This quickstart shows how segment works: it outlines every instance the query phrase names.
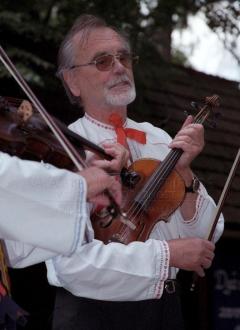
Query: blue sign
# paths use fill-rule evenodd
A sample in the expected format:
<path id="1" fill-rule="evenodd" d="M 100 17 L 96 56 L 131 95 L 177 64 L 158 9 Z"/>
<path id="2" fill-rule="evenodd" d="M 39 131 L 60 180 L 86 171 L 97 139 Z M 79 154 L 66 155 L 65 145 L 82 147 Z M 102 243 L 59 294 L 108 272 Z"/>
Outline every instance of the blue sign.
<path id="1" fill-rule="evenodd" d="M 240 330 L 240 251 L 235 251 L 234 256 L 229 250 L 224 253 L 219 251 L 214 262 L 213 275 L 213 330 Z"/>

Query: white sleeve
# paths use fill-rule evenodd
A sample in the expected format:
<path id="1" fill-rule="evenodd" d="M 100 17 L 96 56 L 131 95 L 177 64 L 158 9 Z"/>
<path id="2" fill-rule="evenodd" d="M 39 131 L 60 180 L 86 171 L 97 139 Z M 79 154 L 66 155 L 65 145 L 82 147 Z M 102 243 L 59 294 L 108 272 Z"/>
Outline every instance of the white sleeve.
<path id="1" fill-rule="evenodd" d="M 85 229 L 86 221 L 88 217 L 86 199 L 86 184 L 84 178 L 78 175 L 65 170 L 61 170 L 49 165 L 41 163 L 29 161 L 24 161 L 0 152 L 0 199 L 1 205 L 0 228 L 0 238 L 5 240 L 6 246 L 9 251 L 9 258 L 10 264 L 15 265 L 16 261 L 20 262 L 21 258 L 25 258 L 23 265 L 28 265 L 27 257 L 30 264 L 45 260 L 51 256 L 58 254 L 68 255 L 74 252 L 78 244 L 82 242 Z M 37 259 L 31 258 L 36 253 Z"/>
<path id="2" fill-rule="evenodd" d="M 192 236 L 208 239 L 212 223 L 213 223 L 215 211 L 216 209 L 216 205 L 212 198 L 208 194 L 206 190 L 202 184 L 200 186 L 198 198 L 196 204 L 196 210 L 193 218 L 187 221 L 184 220 L 179 209 L 175 212 L 174 216 L 176 217 L 176 221 L 179 225 L 180 237 L 194 237 Z M 214 242 L 218 240 L 222 234 L 224 227 L 224 218 L 222 214 L 221 214 L 218 221 L 213 238 Z"/>
<path id="3" fill-rule="evenodd" d="M 50 284 L 63 287 L 73 294 L 77 296 L 103 300 L 118 301 L 129 301 L 160 298 L 162 294 L 164 281 L 167 280 L 169 263 L 169 250 L 166 242 L 149 239 L 146 243 L 140 242 L 133 242 L 128 245 L 124 245 L 119 243 L 111 243 L 105 246 L 102 242 L 95 240 L 78 248 L 77 252 L 70 257 L 63 257 L 59 256 L 51 260 L 47 261 L 48 277 Z"/>

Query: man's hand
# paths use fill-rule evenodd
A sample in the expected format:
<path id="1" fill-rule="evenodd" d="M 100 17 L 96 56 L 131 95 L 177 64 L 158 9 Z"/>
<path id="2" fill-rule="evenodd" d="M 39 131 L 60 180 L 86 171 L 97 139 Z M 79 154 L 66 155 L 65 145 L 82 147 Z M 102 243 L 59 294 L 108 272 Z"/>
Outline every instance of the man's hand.
<path id="1" fill-rule="evenodd" d="M 196 272 L 199 276 L 203 277 L 205 275 L 204 270 L 210 267 L 212 263 L 214 257 L 214 253 L 215 245 L 211 242 L 207 240 L 198 238 L 185 238 L 183 239 L 179 239 L 169 240 L 168 242 L 170 253 L 170 266 L 175 267 L 182 269 Z"/>
<path id="2" fill-rule="evenodd" d="M 87 185 L 87 200 L 92 203 L 107 206 L 110 204 L 109 198 L 107 196 L 104 192 L 107 189 L 114 199 L 119 206 L 120 206 L 122 199 L 121 184 L 113 177 L 109 175 L 103 170 L 96 167 L 92 166 L 85 169 L 78 173 L 85 178 Z"/>
<path id="3" fill-rule="evenodd" d="M 192 124 L 193 118 L 192 116 L 188 116 L 185 121 L 181 129 L 177 134 L 169 146 L 171 148 L 179 148 L 184 151 L 182 155 L 177 164 L 177 168 L 180 170 L 182 169 L 189 168 L 191 163 L 196 156 L 201 152 L 204 146 L 204 127 L 200 124 Z"/>
<path id="4" fill-rule="evenodd" d="M 129 152 L 125 147 L 118 143 L 106 143 L 102 145 L 106 153 L 112 156 L 113 158 L 111 161 L 107 160 L 96 160 L 96 159 L 91 161 L 91 165 L 97 166 L 110 172 L 113 173 L 119 174 L 124 166 L 126 166 L 129 159 Z"/>

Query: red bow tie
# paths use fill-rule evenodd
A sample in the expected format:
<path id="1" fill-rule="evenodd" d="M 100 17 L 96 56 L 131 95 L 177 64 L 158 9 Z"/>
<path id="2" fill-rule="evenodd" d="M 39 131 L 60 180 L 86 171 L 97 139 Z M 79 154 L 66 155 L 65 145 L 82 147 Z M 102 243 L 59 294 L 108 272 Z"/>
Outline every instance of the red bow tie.
<path id="1" fill-rule="evenodd" d="M 118 114 L 114 113 L 110 115 L 109 119 L 109 123 L 114 126 L 117 136 L 117 142 L 123 145 L 127 145 L 126 140 L 127 137 L 136 141 L 142 144 L 146 144 L 146 133 L 135 129 L 129 128 L 124 128 L 122 119 Z"/>

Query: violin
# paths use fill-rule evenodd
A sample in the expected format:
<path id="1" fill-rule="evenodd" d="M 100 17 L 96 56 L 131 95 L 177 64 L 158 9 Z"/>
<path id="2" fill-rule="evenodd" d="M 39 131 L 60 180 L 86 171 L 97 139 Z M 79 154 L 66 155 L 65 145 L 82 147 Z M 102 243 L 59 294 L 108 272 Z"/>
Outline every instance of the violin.
<path id="1" fill-rule="evenodd" d="M 59 168 L 67 169 L 71 171 L 78 170 L 73 162 L 49 128 L 39 113 L 29 101 L 8 97 L 4 97 L 0 96 L 0 150 L 11 155 L 27 160 L 42 161 L 53 165 Z M 61 130 L 73 144 L 77 151 L 83 159 L 86 159 L 85 150 L 89 150 L 103 158 L 109 160 L 113 159 L 102 148 L 68 129 L 66 125 L 52 116 L 52 120 L 57 123 Z M 133 186 L 140 179 L 136 172 L 123 168 L 120 174 L 122 182 L 126 186 Z"/>
<path id="2" fill-rule="evenodd" d="M 157 222 L 161 220 L 166 222 L 169 217 L 183 202 L 185 195 L 185 184 L 183 179 L 174 168 L 182 154 L 183 150 L 175 148 L 171 150 L 162 162 L 154 159 L 140 159 L 136 161 L 130 166 L 129 170 L 139 173 L 140 179 L 135 186 L 129 189 L 123 188 L 123 193 L 124 199 L 122 207 L 125 218 L 114 218 L 105 208 L 92 216 L 92 222 L 96 238 L 103 241 L 104 243 L 117 242 L 127 244 L 133 241 L 143 241 L 147 240 L 153 228 Z M 216 94 L 211 97 L 206 97 L 205 103 L 193 120 L 193 123 L 198 123 L 203 124 L 212 113 L 215 106 L 219 106 L 219 98 Z"/>
<path id="3" fill-rule="evenodd" d="M 19 100 L 12 98 L 0 97 L 0 150 L 14 156 L 24 159 L 38 161 L 44 161 L 60 168 L 65 168 L 71 170 L 76 170 L 75 166 L 71 160 L 58 142 L 53 134 L 49 130 L 47 126 L 36 111 L 35 112 L 30 102 L 25 100 Z M 85 154 L 82 148 L 78 147 L 77 150 L 85 160 Z"/>

